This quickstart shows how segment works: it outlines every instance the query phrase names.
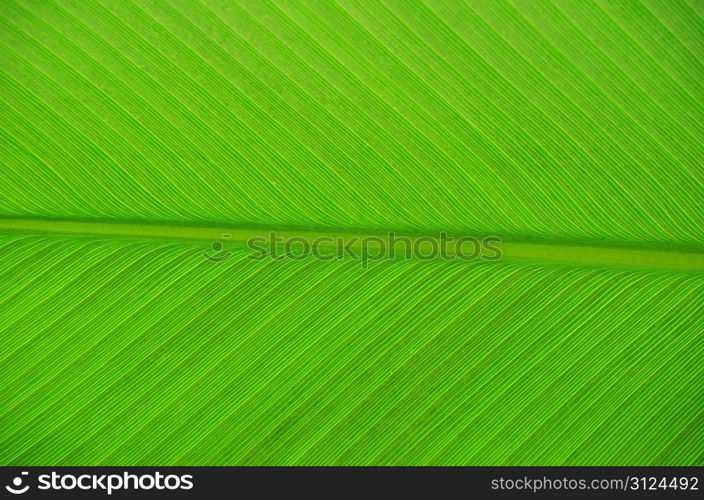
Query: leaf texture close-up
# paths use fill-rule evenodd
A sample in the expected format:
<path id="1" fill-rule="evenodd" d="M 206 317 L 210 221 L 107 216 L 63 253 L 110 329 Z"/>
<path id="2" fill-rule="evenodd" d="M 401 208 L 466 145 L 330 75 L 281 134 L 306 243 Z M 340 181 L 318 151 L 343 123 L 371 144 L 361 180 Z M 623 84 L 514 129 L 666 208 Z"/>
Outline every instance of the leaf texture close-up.
<path id="1" fill-rule="evenodd" d="M 685 0 L 0 0 L 0 465 L 704 465 L 704 1 Z M 408 255 L 392 258 L 353 258 L 349 254 L 252 256 L 252 240 L 280 233 L 304 241 L 323 238 L 366 239 L 392 233 L 436 243 L 440 234 L 498 240 L 498 259 Z"/>

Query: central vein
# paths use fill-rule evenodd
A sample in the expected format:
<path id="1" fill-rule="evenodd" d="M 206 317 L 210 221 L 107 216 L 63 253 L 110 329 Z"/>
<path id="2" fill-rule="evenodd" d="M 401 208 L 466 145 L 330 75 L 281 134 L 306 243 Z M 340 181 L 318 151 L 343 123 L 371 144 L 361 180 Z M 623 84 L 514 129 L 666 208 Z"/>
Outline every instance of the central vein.
<path id="1" fill-rule="evenodd" d="M 99 237 L 201 242 L 208 243 L 225 238 L 228 245 L 245 245 L 250 241 L 269 242 L 273 233 L 280 242 L 295 238 L 312 242 L 319 239 L 321 247 L 337 246 L 342 242 L 352 248 L 364 250 L 388 245 L 385 234 L 299 229 L 272 230 L 267 228 L 247 228 L 224 225 L 187 225 L 183 224 L 109 221 L 83 221 L 30 218 L 0 218 L 0 232 L 44 235 L 49 234 L 95 236 Z M 501 261 L 511 262 L 642 269 L 698 273 L 704 273 L 704 252 L 687 249 L 671 249 L 604 246 L 598 245 L 525 241 L 503 238 L 500 242 L 493 244 L 501 250 Z M 440 235 L 416 235 L 397 235 L 409 241 L 427 254 L 429 249 L 443 243 Z M 450 245 L 447 251 L 452 254 L 454 246 Z M 399 242 L 399 246 L 407 243 Z"/>

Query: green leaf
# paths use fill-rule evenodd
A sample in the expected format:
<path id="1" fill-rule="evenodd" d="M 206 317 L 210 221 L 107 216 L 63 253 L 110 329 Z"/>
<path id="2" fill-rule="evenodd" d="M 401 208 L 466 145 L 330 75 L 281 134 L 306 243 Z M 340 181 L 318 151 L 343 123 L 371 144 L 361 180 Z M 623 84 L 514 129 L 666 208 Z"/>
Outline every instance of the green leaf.
<path id="1" fill-rule="evenodd" d="M 152 1 L 2 0 L 0 15 L 0 463 L 14 465 L 127 465 L 304 464 L 701 465 L 704 434 L 704 141 L 704 8 L 687 0 L 472 0 Z M 364 242 L 393 233 L 432 246 L 449 236 L 500 237 L 501 259 L 371 258 Z M 251 240 L 273 232 L 285 238 L 341 238 L 363 258 L 252 258 Z"/>

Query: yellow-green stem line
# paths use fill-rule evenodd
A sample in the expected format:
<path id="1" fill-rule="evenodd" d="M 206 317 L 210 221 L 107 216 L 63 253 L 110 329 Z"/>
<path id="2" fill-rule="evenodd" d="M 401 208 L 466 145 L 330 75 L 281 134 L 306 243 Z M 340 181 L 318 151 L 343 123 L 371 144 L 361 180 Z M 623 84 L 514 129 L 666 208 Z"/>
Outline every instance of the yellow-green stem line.
<path id="1" fill-rule="evenodd" d="M 320 247 L 327 248 L 345 245 L 350 249 L 375 251 L 388 245 L 388 234 L 376 232 L 337 231 L 316 229 L 284 229 L 245 227 L 235 227 L 224 224 L 211 224 L 193 225 L 170 223 L 156 223 L 95 220 L 91 221 L 0 217 L 0 233 L 14 233 L 46 235 L 89 236 L 110 238 L 147 239 L 209 243 L 220 239 L 228 245 L 240 246 L 254 240 L 261 246 L 266 245 L 272 232 L 280 239 L 278 244 L 295 237 L 310 242 L 318 240 Z M 581 243 L 560 243 L 525 241 L 505 237 L 491 245 L 501 250 L 500 261 L 544 264 L 668 271 L 692 273 L 704 273 L 704 252 L 690 249 L 669 248 L 643 248 Z M 394 246 L 399 254 L 409 245 L 408 241 L 417 248 L 422 255 L 428 255 L 443 243 L 439 231 L 437 235 L 397 234 Z M 453 256 L 458 253 L 454 243 L 445 243 L 446 255 Z M 465 255 L 472 254 L 473 241 L 465 241 L 462 248 Z"/>

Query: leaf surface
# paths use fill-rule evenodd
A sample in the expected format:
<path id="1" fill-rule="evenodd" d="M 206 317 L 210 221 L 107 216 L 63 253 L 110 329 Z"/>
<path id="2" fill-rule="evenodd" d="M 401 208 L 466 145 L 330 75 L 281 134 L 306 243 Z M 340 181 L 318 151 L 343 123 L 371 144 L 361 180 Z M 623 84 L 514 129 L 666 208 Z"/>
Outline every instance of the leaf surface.
<path id="1" fill-rule="evenodd" d="M 0 464 L 29 465 L 403 464 L 408 465 L 702 465 L 704 405 L 704 127 L 704 12 L 700 2 L 680 0 L 566 0 L 210 1 L 2 0 L 0 15 Z M 382 260 L 248 259 L 247 240 L 272 232 L 308 238 L 379 236 L 391 230 L 410 237 L 499 236 L 503 255 L 497 262 L 432 259 Z M 224 233 L 227 258 L 218 263 L 203 257 Z"/>

